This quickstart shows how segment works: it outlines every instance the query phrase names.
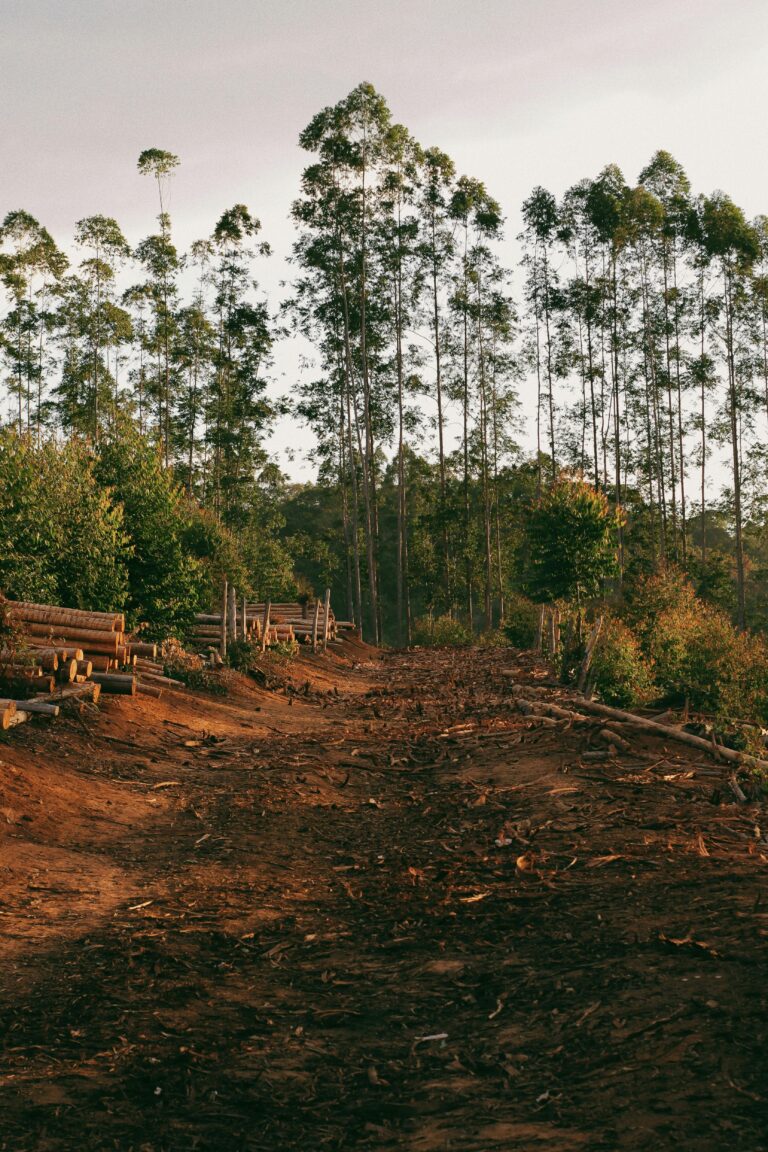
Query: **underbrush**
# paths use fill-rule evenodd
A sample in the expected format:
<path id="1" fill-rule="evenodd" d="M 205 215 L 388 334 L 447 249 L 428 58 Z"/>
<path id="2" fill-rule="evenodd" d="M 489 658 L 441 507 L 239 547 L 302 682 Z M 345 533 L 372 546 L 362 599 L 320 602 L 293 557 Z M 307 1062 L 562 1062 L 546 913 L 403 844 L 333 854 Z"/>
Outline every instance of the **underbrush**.
<path id="1" fill-rule="evenodd" d="M 508 644 L 516 648 L 525 649 L 532 647 L 535 642 L 538 627 L 539 607 L 526 597 L 518 594 L 512 594 L 505 601 L 505 618 L 504 629 Z"/>
<path id="2" fill-rule="evenodd" d="M 468 646 L 472 640 L 471 633 L 463 623 L 446 614 L 436 617 L 423 617 L 416 621 L 413 634 L 413 644 L 423 646 Z"/>
<path id="3" fill-rule="evenodd" d="M 591 675 L 592 685 L 606 703 L 627 708 L 645 703 L 655 695 L 655 688 L 652 667 L 643 654 L 639 640 L 622 620 L 611 616 L 604 621 L 592 660 Z"/>
<path id="4" fill-rule="evenodd" d="M 219 674 L 209 667 L 201 657 L 186 651 L 172 639 L 162 646 L 162 660 L 165 674 L 172 678 L 180 681 L 193 690 L 203 690 L 218 695 L 227 695 L 227 686 Z"/>
<path id="5" fill-rule="evenodd" d="M 591 681 L 604 700 L 626 706 L 663 698 L 695 712 L 706 713 L 720 727 L 737 722 L 761 725 L 768 722 L 768 647 L 761 637 L 737 631 L 723 609 L 702 601 L 684 575 L 673 569 L 646 577 L 633 588 L 621 620 L 613 615 L 606 618 L 593 658 Z"/>

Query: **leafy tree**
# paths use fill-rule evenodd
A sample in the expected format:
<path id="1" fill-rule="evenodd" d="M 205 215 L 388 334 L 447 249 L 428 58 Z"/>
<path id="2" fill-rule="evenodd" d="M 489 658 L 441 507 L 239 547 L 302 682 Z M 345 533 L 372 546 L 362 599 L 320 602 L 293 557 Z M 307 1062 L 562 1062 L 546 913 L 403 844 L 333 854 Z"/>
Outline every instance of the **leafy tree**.
<path id="1" fill-rule="evenodd" d="M 185 543 L 189 522 L 189 513 L 184 496 L 156 450 L 128 421 L 122 420 L 101 439 L 95 469 L 98 480 L 110 489 L 114 501 L 122 506 L 125 531 L 130 538 L 133 550 L 127 564 L 129 581 L 126 608 L 132 623 L 147 622 L 156 636 L 185 629 L 198 609 L 204 591 L 204 575 L 200 562 L 191 555 Z"/>
<path id="2" fill-rule="evenodd" d="M 530 508 L 527 521 L 527 541 L 529 552 L 527 586 L 532 599 L 540 603 L 552 603 L 559 600 L 575 603 L 580 614 L 589 600 L 598 596 L 607 581 L 616 575 L 617 565 L 616 561 L 618 514 L 610 506 L 605 494 L 583 481 L 562 479 L 551 488 Z"/>

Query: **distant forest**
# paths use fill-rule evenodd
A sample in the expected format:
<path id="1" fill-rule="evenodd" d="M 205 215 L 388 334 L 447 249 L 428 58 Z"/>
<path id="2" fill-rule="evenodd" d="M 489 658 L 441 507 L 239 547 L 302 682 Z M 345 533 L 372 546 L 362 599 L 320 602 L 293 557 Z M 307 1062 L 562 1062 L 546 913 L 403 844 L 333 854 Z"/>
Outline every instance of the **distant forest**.
<path id="1" fill-rule="evenodd" d="M 307 161 L 291 212 L 295 227 L 291 277 L 282 300 L 269 306 L 258 286 L 259 264 L 270 257 L 254 206 L 234 205 L 185 253 L 175 247 L 166 190 L 180 159 L 152 148 L 137 159 L 158 212 L 155 229 L 132 247 L 114 218 L 98 215 L 76 221 L 73 263 L 40 221 L 21 208 L 8 212 L 0 225 L 0 399 L 5 424 L 0 434 L 0 587 L 8 593 L 81 601 L 94 596 L 45 559 L 55 524 L 80 523 L 84 542 L 95 520 L 75 513 L 80 487 L 112 497 L 110 531 L 88 546 L 123 550 L 118 564 L 158 572 L 164 563 L 162 539 L 151 542 L 156 561 L 138 553 L 149 533 L 130 468 L 143 468 L 161 494 L 173 565 L 187 569 L 181 585 L 158 583 L 154 611 L 171 625 L 212 596 L 224 570 L 258 597 L 332 589 L 337 614 L 362 623 L 368 639 L 405 645 L 434 618 L 449 617 L 476 634 L 498 628 L 526 588 L 525 511 L 563 475 L 584 478 L 622 510 L 614 593 L 667 566 L 685 572 L 699 595 L 729 614 L 739 630 L 768 628 L 768 217 L 751 221 L 725 193 L 694 194 L 681 164 L 659 150 L 631 184 L 614 164 L 572 185 L 561 198 L 536 186 L 525 201 L 514 269 L 502 261 L 504 191 L 457 172 L 450 155 L 416 142 L 372 86 L 362 83 L 339 103 L 319 111 L 299 136 Z M 315 434 L 317 477 L 313 484 L 290 483 L 264 448 L 273 422 L 288 414 Z M 275 346 L 301 335 L 315 349 L 282 410 L 266 394 Z M 520 392 L 535 389 L 535 452 L 523 453 Z M 128 576 L 98 593 L 111 609 L 131 594 Z M 70 473 L 68 513 L 58 501 Z"/>

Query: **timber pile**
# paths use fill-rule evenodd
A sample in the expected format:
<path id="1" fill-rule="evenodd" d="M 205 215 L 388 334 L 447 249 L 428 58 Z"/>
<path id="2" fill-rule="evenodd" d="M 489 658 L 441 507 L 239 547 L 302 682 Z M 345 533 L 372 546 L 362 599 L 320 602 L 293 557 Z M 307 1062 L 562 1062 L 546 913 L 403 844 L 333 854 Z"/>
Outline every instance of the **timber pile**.
<path id="1" fill-rule="evenodd" d="M 25 721 L 31 714 L 58 715 L 60 701 L 73 697 L 97 702 L 101 692 L 133 696 L 140 693 L 156 697 L 160 695 L 162 685 L 175 683 L 162 675 L 163 669 L 157 662 L 157 644 L 144 642 L 126 633 L 124 616 L 120 613 L 92 612 L 36 603 L 5 600 L 5 618 L 21 643 L 0 649 L 0 726 L 4 729 Z"/>
<path id="2" fill-rule="evenodd" d="M 293 641 L 312 646 L 313 651 L 336 642 L 342 630 L 355 628 L 355 624 L 337 621 L 330 603 L 330 590 L 326 590 L 324 598 L 311 603 L 262 601 L 254 602 L 238 598 L 237 591 L 225 582 L 221 610 L 213 613 L 197 614 L 190 637 L 194 650 L 200 653 L 226 655 L 227 645 L 236 642 L 245 642 L 259 646 L 264 650 L 277 644 Z"/>

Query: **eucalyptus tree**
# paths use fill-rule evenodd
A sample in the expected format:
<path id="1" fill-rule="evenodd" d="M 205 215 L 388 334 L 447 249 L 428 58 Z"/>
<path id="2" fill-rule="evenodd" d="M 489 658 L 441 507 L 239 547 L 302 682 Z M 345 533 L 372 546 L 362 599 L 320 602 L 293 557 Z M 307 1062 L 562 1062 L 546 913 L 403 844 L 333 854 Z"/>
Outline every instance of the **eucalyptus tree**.
<path id="1" fill-rule="evenodd" d="M 255 255 L 267 256 L 270 251 L 268 243 L 256 240 L 261 228 L 260 221 L 241 203 L 222 213 L 211 237 L 215 260 L 212 272 L 213 308 L 216 336 L 212 375 L 208 391 L 206 418 L 206 434 L 210 455 L 208 486 L 214 509 L 226 524 L 233 527 L 245 527 L 254 508 L 254 494 L 259 471 L 266 461 L 262 441 L 271 421 L 272 408 L 266 396 L 268 368 L 273 341 L 271 318 L 265 300 L 254 295 L 258 286 L 252 277 Z"/>
<path id="2" fill-rule="evenodd" d="M 577 358 L 584 402 L 582 409 L 583 428 L 582 435 L 586 440 L 587 412 L 591 428 L 591 451 L 593 484 L 600 487 L 602 475 L 600 465 L 599 432 L 603 418 L 604 372 L 597 353 L 599 319 L 601 314 L 601 293 L 597 282 L 598 252 L 598 236 L 588 209 L 588 198 L 591 185 L 587 179 L 573 186 L 567 191 L 559 208 L 562 240 L 572 263 L 573 275 L 564 290 L 566 304 L 574 319 L 576 332 L 573 344 L 578 349 Z"/>
<path id="3" fill-rule="evenodd" d="M 339 219 L 342 209 L 335 170 L 332 165 L 315 165 L 305 171 L 302 183 L 302 198 L 293 205 L 293 217 L 302 230 L 294 244 L 293 262 L 302 270 L 292 283 L 292 295 L 284 304 L 294 329 L 311 342 L 320 355 L 319 376 L 314 362 L 305 362 L 296 389 L 298 395 L 295 412 L 313 428 L 316 438 L 315 458 L 325 482 L 335 475 L 341 502 L 349 617 L 362 623 L 361 529 L 360 512 L 360 458 L 357 451 L 352 405 L 353 374 L 349 308 Z"/>
<path id="4" fill-rule="evenodd" d="M 480 464 L 484 493 L 488 482 L 487 429 L 488 350 L 484 320 L 484 312 L 489 285 L 495 276 L 495 259 L 490 245 L 501 238 L 503 218 L 499 204 L 490 196 L 482 182 L 462 175 L 457 182 L 448 208 L 459 234 L 457 256 L 450 304 L 453 315 L 454 378 L 462 413 L 462 434 L 461 445 L 462 465 L 463 523 L 460 550 L 464 559 L 466 610 L 471 628 L 474 620 L 474 592 L 470 484 L 470 442 L 473 402 L 476 402 L 482 445 Z M 488 569 L 486 564 L 485 618 L 490 615 Z M 492 272 L 486 280 L 486 271 Z"/>
<path id="5" fill-rule="evenodd" d="M 622 337 L 624 329 L 624 300 L 620 300 L 620 262 L 626 239 L 624 225 L 626 221 L 626 204 L 628 189 L 621 172 L 616 165 L 608 165 L 592 183 L 587 194 L 587 208 L 598 239 L 603 246 L 605 265 L 603 276 L 603 304 L 602 321 L 609 353 L 611 381 L 611 407 L 606 433 L 612 424 L 614 460 L 613 466 L 615 497 L 617 503 L 621 503 L 622 485 L 621 456 L 621 383 L 620 372 Z"/>
<path id="6" fill-rule="evenodd" d="M 174 454 L 179 472 L 189 496 L 202 493 L 199 455 L 205 441 L 201 431 L 216 350 L 216 331 L 208 312 L 208 290 L 210 286 L 215 249 L 211 240 L 201 240 L 193 243 L 190 249 L 188 262 L 196 271 L 196 284 L 191 302 L 177 313 L 177 344 L 173 355 L 180 369 L 174 420 Z"/>
<path id="7" fill-rule="evenodd" d="M 78 272 L 65 278 L 59 288 L 59 332 L 64 351 L 61 380 L 57 390 L 60 419 L 65 428 L 98 439 L 103 426 L 114 417 L 117 405 L 116 383 L 110 360 L 110 353 L 131 337 L 130 317 L 115 300 L 116 273 L 130 256 L 131 250 L 118 224 L 113 218 L 96 215 L 81 220 L 76 224 L 75 243 L 87 253 L 79 265 Z"/>
<path id="8" fill-rule="evenodd" d="M 654 286 L 654 274 L 657 245 L 664 218 L 664 210 L 660 201 L 646 188 L 639 186 L 627 192 L 624 231 L 630 277 L 634 283 L 637 297 L 636 316 L 630 326 L 625 343 L 634 345 L 634 360 L 627 381 L 627 406 L 634 424 L 637 440 L 633 463 L 639 487 L 644 491 L 652 527 L 651 549 L 654 556 L 665 557 L 667 549 L 667 509 L 664 455 L 659 414 L 660 379 L 663 374 L 663 325 Z"/>
<path id="9" fill-rule="evenodd" d="M 557 284 L 556 275 L 552 270 L 552 246 L 557 236 L 559 220 L 555 196 L 540 186 L 535 188 L 523 205 L 523 217 L 525 228 L 522 239 L 527 250 L 522 261 L 527 270 L 526 289 L 531 309 L 534 328 L 534 359 L 537 382 L 537 412 L 536 417 L 539 482 L 541 486 L 541 421 L 542 405 L 546 402 L 547 412 L 551 482 L 555 481 L 558 469 L 555 429 L 554 381 L 558 356 L 554 343 L 554 327 L 553 308 L 556 304 Z M 546 384 L 546 391 L 542 392 L 542 376 Z"/>
<path id="10" fill-rule="evenodd" d="M 397 478 L 398 500 L 397 523 L 397 630 L 400 644 L 411 642 L 412 622 L 409 586 L 408 537 L 408 503 L 406 477 L 406 427 L 408 422 L 407 393 L 418 380 L 419 354 L 408 336 L 415 325 L 424 272 L 417 190 L 422 158 L 421 149 L 402 125 L 394 124 L 387 132 L 382 160 L 380 220 L 376 229 L 377 262 L 380 266 L 386 292 L 386 281 L 390 282 L 392 337 L 397 400 Z"/>
<path id="11" fill-rule="evenodd" d="M 721 285 L 720 308 L 720 322 L 716 330 L 725 364 L 727 387 L 726 409 L 730 438 L 733 484 L 733 504 L 737 585 L 737 618 L 740 629 L 745 627 L 745 566 L 744 561 L 740 422 L 746 398 L 745 380 L 737 356 L 740 324 L 748 297 L 748 276 L 760 254 L 759 237 L 747 222 L 741 209 L 725 194 L 717 192 L 703 201 L 701 219 L 705 251 L 718 267 Z"/>
<path id="12" fill-rule="evenodd" d="M 455 251 L 454 232 L 448 210 L 452 196 L 456 172 L 454 163 L 447 154 L 434 147 L 424 151 L 421 186 L 422 244 L 427 277 L 429 282 L 429 304 L 425 309 L 429 317 L 430 340 L 434 356 L 434 376 L 440 499 L 440 530 L 442 538 L 442 607 L 450 609 L 453 602 L 453 581 L 448 522 L 446 471 L 444 371 L 447 320 L 444 316 L 444 301 Z"/>
<path id="13" fill-rule="evenodd" d="M 354 437 L 349 458 L 352 472 L 355 453 L 359 460 L 364 513 L 364 528 L 371 636 L 377 642 L 381 632 L 378 584 L 377 446 L 392 430 L 392 391 L 388 386 L 385 357 L 391 300 L 387 280 L 375 263 L 375 238 L 381 211 L 381 174 L 391 116 L 385 101 L 370 84 L 362 83 L 337 104 L 318 113 L 300 135 L 301 147 L 318 158 L 303 171 L 301 195 L 293 207 L 293 216 L 301 230 L 294 254 L 305 275 L 326 285 L 331 274 L 335 293 L 341 306 L 340 334 L 343 348 L 343 369 L 350 427 Z M 338 312 L 331 323 L 338 323 Z"/>
<path id="14" fill-rule="evenodd" d="M 45 374 L 48 367 L 48 337 L 56 321 L 51 306 L 53 290 L 65 272 L 68 262 L 46 229 L 30 214 L 22 210 L 8 212 L 0 225 L 0 280 L 9 297 L 10 307 L 2 322 L 0 345 L 9 367 L 8 388 L 10 395 L 16 397 L 18 431 L 31 432 L 34 426 L 39 441 L 49 405 L 44 399 Z"/>
<path id="15" fill-rule="evenodd" d="M 668 152 L 658 151 L 640 174 L 640 183 L 656 196 L 663 209 L 663 219 L 659 230 L 658 245 L 662 282 L 662 298 L 664 321 L 665 370 L 670 447 L 671 495 L 673 526 L 676 518 L 676 482 L 680 487 L 680 532 L 681 556 L 684 564 L 687 546 L 683 398 L 683 352 L 681 340 L 685 320 L 686 296 L 679 282 L 679 262 L 691 230 L 691 214 L 690 183 L 684 169 Z M 678 540 L 675 536 L 674 550 L 677 555 Z M 677 402 L 673 406 L 673 386 Z M 672 408 L 676 406 L 676 421 Z"/>

